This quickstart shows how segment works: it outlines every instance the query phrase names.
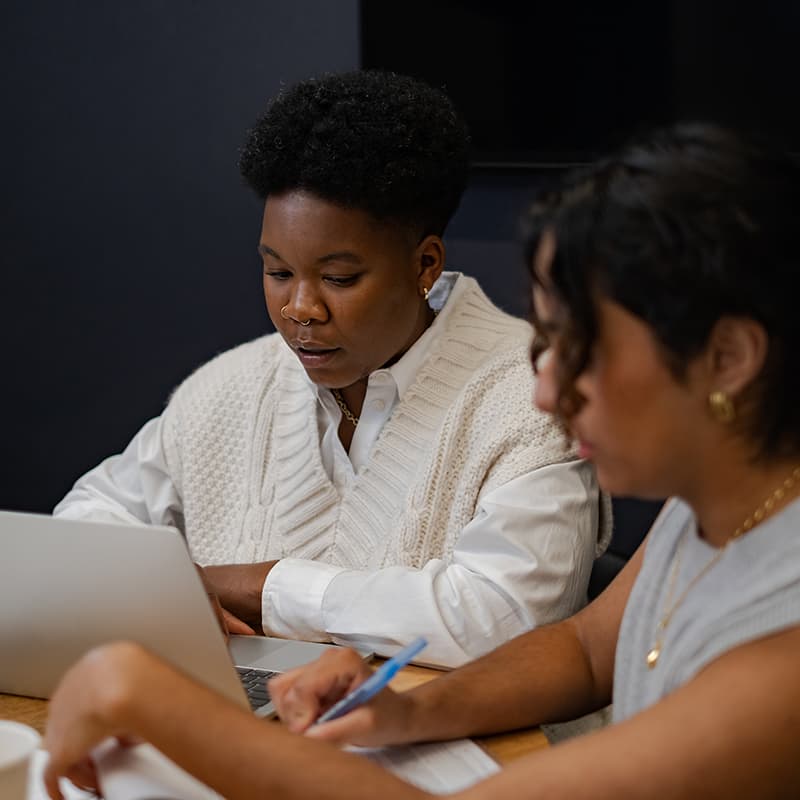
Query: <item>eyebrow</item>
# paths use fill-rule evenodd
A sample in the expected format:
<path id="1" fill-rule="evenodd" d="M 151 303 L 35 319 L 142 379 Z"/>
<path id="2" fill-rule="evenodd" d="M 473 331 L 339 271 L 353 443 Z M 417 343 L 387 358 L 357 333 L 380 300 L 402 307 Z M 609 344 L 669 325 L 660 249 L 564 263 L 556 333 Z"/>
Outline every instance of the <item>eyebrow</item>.
<path id="1" fill-rule="evenodd" d="M 268 255 L 282 261 L 283 260 L 279 254 L 267 245 L 259 243 L 258 248 L 259 254 L 264 255 Z"/>
<path id="2" fill-rule="evenodd" d="M 358 254 L 350 251 L 338 251 L 325 255 L 318 259 L 318 263 L 328 263 L 332 261 L 346 261 L 355 264 L 361 264 L 363 260 Z"/>
<path id="3" fill-rule="evenodd" d="M 335 261 L 345 261 L 354 264 L 363 264 L 363 259 L 356 252 L 346 251 L 337 251 L 324 255 L 317 259 L 317 263 L 322 264 L 326 264 Z M 267 255 L 281 261 L 285 261 L 277 252 L 267 245 L 263 244 L 258 244 L 258 252 L 262 255 Z"/>

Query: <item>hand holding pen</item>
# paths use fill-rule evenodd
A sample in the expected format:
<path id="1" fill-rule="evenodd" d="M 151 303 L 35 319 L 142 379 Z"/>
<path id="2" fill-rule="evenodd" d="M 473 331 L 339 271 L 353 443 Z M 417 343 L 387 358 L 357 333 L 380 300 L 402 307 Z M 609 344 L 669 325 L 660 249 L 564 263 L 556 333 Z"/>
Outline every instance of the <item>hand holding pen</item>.
<path id="1" fill-rule="evenodd" d="M 385 688 L 400 669 L 405 666 L 427 645 L 427 641 L 422 637 L 418 637 L 383 664 L 368 678 L 364 682 L 325 712 L 316 720 L 315 725 L 321 724 L 341 717 L 368 701 Z"/>

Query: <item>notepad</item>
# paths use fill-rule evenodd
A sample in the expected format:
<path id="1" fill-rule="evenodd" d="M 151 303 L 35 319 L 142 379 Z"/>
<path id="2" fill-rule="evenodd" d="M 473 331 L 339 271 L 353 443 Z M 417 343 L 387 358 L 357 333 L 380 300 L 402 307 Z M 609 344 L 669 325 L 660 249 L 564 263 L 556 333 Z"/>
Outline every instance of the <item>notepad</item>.
<path id="1" fill-rule="evenodd" d="M 499 771 L 500 767 L 486 752 L 471 740 L 463 739 L 446 742 L 440 742 L 375 749 L 350 748 L 353 752 L 361 753 L 406 781 L 415 785 L 419 788 L 435 794 L 441 794 L 463 790 Z"/>
<path id="2" fill-rule="evenodd" d="M 456 741 L 374 749 L 349 748 L 354 752 L 372 760 L 408 782 L 434 794 L 459 791 L 499 771 L 499 765 L 471 740 L 463 739 Z M 178 767 L 148 744 L 129 748 L 107 745 L 97 752 L 98 768 L 106 800 L 222 800 L 221 796 Z M 47 755 L 40 751 L 34 762 L 34 780 L 29 800 L 47 800 L 41 777 Z M 64 783 L 66 800 L 85 800 L 91 796 L 69 787 Z"/>

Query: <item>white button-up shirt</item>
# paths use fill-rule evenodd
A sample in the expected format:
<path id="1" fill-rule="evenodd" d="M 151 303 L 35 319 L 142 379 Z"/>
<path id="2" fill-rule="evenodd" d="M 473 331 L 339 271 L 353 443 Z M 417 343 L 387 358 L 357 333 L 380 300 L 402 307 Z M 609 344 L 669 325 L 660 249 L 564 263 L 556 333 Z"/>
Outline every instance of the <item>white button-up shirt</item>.
<path id="1" fill-rule="evenodd" d="M 598 491 L 592 468 L 586 462 L 574 461 L 539 468 L 485 494 L 474 519 L 463 528 L 450 562 L 434 558 L 420 569 L 393 566 L 374 571 L 349 569 L 297 558 L 282 558 L 269 573 L 262 592 L 262 621 L 265 632 L 283 636 L 356 645 L 389 655 L 424 629 L 430 641 L 421 658 L 426 663 L 453 667 L 487 651 L 527 629 L 567 616 L 585 603 L 585 592 L 598 538 Z M 73 518 L 100 518 L 171 525 L 181 501 L 168 471 L 161 441 L 161 417 L 146 423 L 121 455 L 109 458 L 82 477 L 54 510 L 55 515 Z M 371 373 L 359 421 L 348 453 L 337 436 L 342 414 L 330 391 L 311 384 L 318 397 L 317 413 L 323 466 L 337 488 L 344 488 L 368 460 L 372 446 L 427 355 L 433 339 L 429 328 L 394 365 Z M 430 295 L 431 306 L 445 315 L 451 283 L 439 280 Z"/>

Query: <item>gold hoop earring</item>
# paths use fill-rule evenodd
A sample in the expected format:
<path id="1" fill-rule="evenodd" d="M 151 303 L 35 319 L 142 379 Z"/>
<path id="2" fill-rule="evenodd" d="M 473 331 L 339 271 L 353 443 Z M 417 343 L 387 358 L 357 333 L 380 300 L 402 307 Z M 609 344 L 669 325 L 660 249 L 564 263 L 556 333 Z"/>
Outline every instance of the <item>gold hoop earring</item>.
<path id="1" fill-rule="evenodd" d="M 281 317 L 286 320 L 289 320 L 290 318 L 286 312 L 285 314 L 287 307 L 288 309 L 288 304 L 282 307 L 279 312 Z"/>
<path id="2" fill-rule="evenodd" d="M 729 424 L 735 420 L 736 416 L 736 411 L 733 402 L 726 392 L 722 391 L 715 391 L 710 393 L 708 400 L 709 407 L 714 418 L 722 424 Z"/>

